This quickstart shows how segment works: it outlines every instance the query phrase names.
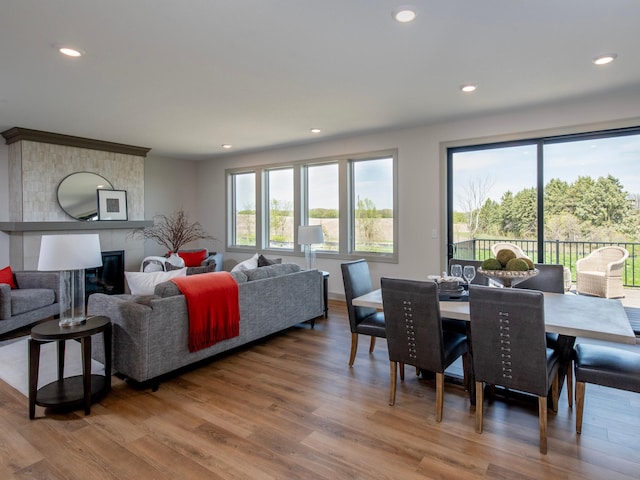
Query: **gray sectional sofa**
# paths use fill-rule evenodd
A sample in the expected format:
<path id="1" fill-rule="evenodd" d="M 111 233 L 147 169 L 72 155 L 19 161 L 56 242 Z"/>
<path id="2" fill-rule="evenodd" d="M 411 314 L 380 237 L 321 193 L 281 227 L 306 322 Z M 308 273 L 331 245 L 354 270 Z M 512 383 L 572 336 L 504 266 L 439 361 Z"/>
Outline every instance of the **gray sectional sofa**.
<path id="1" fill-rule="evenodd" d="M 280 264 L 232 273 L 239 285 L 240 321 L 240 335 L 193 353 L 188 350 L 188 314 L 186 300 L 173 282 L 165 282 L 157 285 L 153 296 L 137 297 L 129 295 L 116 295 L 94 294 L 89 297 L 88 314 L 109 316 L 113 324 L 113 369 L 128 379 L 137 382 L 150 382 L 155 389 L 163 375 L 229 350 L 323 315 L 323 277 L 321 272 L 316 270 L 302 271 L 297 264 Z M 102 362 L 104 358 L 102 338 L 93 338 L 93 357 Z"/>

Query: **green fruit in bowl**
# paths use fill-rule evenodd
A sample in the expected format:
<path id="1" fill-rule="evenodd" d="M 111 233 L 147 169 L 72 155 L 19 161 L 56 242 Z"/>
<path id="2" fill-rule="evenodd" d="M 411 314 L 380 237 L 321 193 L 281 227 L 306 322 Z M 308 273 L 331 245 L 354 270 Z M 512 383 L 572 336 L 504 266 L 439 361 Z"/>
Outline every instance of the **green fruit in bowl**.
<path id="1" fill-rule="evenodd" d="M 520 258 L 523 260 L 527 263 L 528 267 L 529 270 L 533 270 L 535 268 L 533 263 L 531 259 L 527 258 Z"/>
<path id="2" fill-rule="evenodd" d="M 511 250 L 507 249 L 502 249 L 498 251 L 496 255 L 496 259 L 500 262 L 503 267 L 505 267 L 509 261 L 516 258 L 516 254 Z"/>
<path id="3" fill-rule="evenodd" d="M 529 270 L 529 266 L 525 260 L 526 259 L 520 258 L 514 258 L 510 260 L 509 260 L 506 266 L 506 270 L 513 271 L 527 271 Z"/>
<path id="4" fill-rule="evenodd" d="M 502 270 L 502 264 L 497 259 L 493 258 L 488 258 L 482 262 L 481 268 L 484 270 Z"/>

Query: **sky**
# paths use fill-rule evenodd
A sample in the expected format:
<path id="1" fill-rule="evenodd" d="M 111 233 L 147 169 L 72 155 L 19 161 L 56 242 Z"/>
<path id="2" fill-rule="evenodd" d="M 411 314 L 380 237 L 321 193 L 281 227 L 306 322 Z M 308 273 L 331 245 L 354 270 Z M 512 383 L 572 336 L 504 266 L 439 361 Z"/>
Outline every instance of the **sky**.
<path id="1" fill-rule="evenodd" d="M 544 146 L 545 169 L 544 174 L 545 186 L 551 178 L 558 178 L 571 183 L 581 176 L 590 176 L 595 179 L 610 174 L 620 180 L 626 192 L 640 195 L 640 135 L 624 136 L 550 144 Z M 471 181 L 492 184 L 487 197 L 499 202 L 506 190 L 515 194 L 522 189 L 536 187 L 536 145 L 521 146 L 468 152 L 459 152 L 454 155 L 454 210 L 464 211 L 463 203 Z"/>
<path id="2" fill-rule="evenodd" d="M 355 162 L 356 193 L 361 199 L 370 198 L 378 209 L 388 209 L 393 207 L 393 195 L 391 185 L 388 179 L 392 178 L 392 158 L 375 161 L 361 161 Z M 310 193 L 310 208 L 338 209 L 338 165 L 334 163 L 311 168 L 311 176 L 314 187 Z M 280 170 L 270 170 L 269 175 L 270 196 L 281 201 L 292 201 L 291 196 L 293 181 L 293 172 L 291 168 Z M 243 209 L 248 206 L 255 207 L 255 194 L 254 177 L 250 175 L 241 175 L 236 177 L 238 208 Z M 386 184 L 390 187 L 385 189 L 379 186 Z"/>

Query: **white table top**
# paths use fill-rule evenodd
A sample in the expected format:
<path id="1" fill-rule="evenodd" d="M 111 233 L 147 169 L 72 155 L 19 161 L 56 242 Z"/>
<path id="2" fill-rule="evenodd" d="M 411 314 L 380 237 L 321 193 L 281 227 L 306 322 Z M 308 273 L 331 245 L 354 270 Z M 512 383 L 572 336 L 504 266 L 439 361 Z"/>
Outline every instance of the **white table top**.
<path id="1" fill-rule="evenodd" d="M 577 337 L 583 337 L 621 343 L 636 344 L 636 338 L 622 304 L 619 300 L 599 298 L 582 295 L 568 294 L 544 293 L 545 320 L 547 332 Z M 440 301 L 441 317 L 470 321 L 469 308 L 469 302 L 463 301 Z M 353 299 L 353 305 L 383 309 L 381 290 L 379 289 Z"/>

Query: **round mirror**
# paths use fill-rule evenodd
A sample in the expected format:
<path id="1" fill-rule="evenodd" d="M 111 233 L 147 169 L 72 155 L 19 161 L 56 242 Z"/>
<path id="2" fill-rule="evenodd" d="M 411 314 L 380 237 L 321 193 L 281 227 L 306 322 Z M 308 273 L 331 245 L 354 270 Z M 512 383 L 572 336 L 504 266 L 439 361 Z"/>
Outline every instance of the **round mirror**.
<path id="1" fill-rule="evenodd" d="M 97 204 L 97 189 L 113 190 L 112 184 L 106 179 L 98 174 L 87 172 L 77 172 L 69 175 L 62 180 L 59 185 L 57 191 L 57 196 L 59 204 L 66 213 L 77 220 L 94 221 L 98 219 Z"/>

